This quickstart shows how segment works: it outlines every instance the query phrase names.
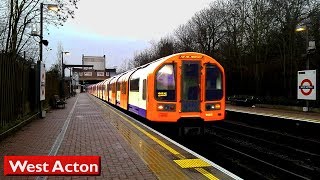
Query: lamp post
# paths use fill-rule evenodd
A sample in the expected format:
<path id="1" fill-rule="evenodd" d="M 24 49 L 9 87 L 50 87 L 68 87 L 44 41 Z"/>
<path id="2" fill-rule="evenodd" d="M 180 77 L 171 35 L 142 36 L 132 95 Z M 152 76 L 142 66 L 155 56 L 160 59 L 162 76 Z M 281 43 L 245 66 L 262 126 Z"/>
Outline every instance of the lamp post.
<path id="1" fill-rule="evenodd" d="M 305 31 L 306 41 L 306 70 L 309 70 L 309 58 L 308 54 L 309 44 L 309 40 L 308 27 L 305 25 L 301 26 L 298 26 L 295 30 L 296 32 L 300 32 Z M 308 112 L 309 110 L 309 102 L 310 101 L 306 100 L 306 106 Z"/>
<path id="2" fill-rule="evenodd" d="M 61 71 L 62 75 L 62 98 L 65 98 L 64 85 L 64 80 L 65 74 L 64 70 L 65 72 L 65 67 L 63 58 L 64 54 L 69 54 L 69 52 L 67 51 L 62 51 L 61 54 L 62 55 L 61 59 L 61 63 L 62 73 Z"/>
<path id="3" fill-rule="evenodd" d="M 41 72 L 42 65 L 41 65 L 43 57 L 43 44 L 47 46 L 48 45 L 48 41 L 47 40 L 43 40 L 43 6 L 46 5 L 49 10 L 57 11 L 58 10 L 58 6 L 54 4 L 48 4 L 40 3 L 40 33 L 39 38 L 40 36 L 39 49 L 39 56 L 38 67 L 39 71 L 38 73 L 37 80 L 38 84 L 37 85 L 38 87 L 36 93 L 37 91 L 37 95 L 36 96 L 39 102 L 39 106 L 38 106 L 40 114 L 40 117 L 44 117 L 44 115 L 42 111 L 42 101 L 40 93 L 42 93 L 41 90 L 41 86 L 44 86 L 44 83 L 43 85 L 41 81 L 40 83 L 41 78 L 39 77 L 45 77 L 40 74 L 40 73 L 44 73 L 46 72 Z"/>
<path id="4" fill-rule="evenodd" d="M 309 59 L 308 55 L 309 41 L 308 29 L 306 25 L 302 26 L 300 26 L 295 29 L 296 32 L 300 32 L 305 31 L 306 41 L 306 59 L 307 57 L 306 62 L 306 70 L 309 70 Z"/>
<path id="5" fill-rule="evenodd" d="M 39 61 L 42 62 L 43 53 L 43 49 L 42 44 L 48 45 L 48 41 L 44 41 L 43 38 L 43 6 L 46 5 L 48 9 L 54 11 L 58 11 L 58 6 L 54 4 L 48 4 L 40 3 L 40 40 L 39 44 L 40 48 L 39 46 L 40 52 L 39 51 L 40 58 L 39 56 Z"/>

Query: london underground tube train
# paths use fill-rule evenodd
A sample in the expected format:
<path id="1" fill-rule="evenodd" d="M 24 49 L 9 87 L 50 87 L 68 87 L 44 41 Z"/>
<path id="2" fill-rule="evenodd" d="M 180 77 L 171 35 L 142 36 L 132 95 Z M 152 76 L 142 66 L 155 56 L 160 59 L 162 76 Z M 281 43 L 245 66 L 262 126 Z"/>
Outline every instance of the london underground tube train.
<path id="1" fill-rule="evenodd" d="M 193 52 L 184 52 L 161 58 L 152 62 L 109 78 L 99 83 L 87 87 L 87 91 L 93 95 L 125 110 L 132 112 L 153 122 L 186 122 L 190 121 L 211 122 L 225 119 L 225 75 L 223 67 L 214 59 L 204 54 Z"/>

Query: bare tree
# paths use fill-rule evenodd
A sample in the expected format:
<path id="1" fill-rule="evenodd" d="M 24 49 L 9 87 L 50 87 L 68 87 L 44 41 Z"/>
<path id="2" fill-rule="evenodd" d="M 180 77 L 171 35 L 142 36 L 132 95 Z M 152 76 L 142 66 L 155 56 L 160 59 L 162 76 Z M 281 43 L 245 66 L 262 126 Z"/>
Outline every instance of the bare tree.
<path id="1" fill-rule="evenodd" d="M 170 37 L 161 38 L 159 42 L 156 43 L 154 47 L 155 51 L 155 55 L 154 53 L 155 59 L 156 59 L 170 55 L 174 53 L 175 52 L 174 45 L 174 38 L 169 36 Z"/>
<path id="2" fill-rule="evenodd" d="M 261 95 L 266 95 L 283 96 L 294 99 L 296 88 L 296 72 L 305 67 L 307 39 L 316 41 L 317 50 L 308 55 L 308 57 L 313 68 L 320 68 L 318 60 L 320 56 L 320 0 L 315 0 L 225 0 L 212 3 L 209 7 L 197 13 L 185 24 L 180 25 L 174 32 L 174 36 L 162 38 L 159 42 L 152 43 L 152 47 L 136 54 L 132 61 L 135 66 L 141 65 L 172 53 L 184 51 L 196 51 L 205 53 L 214 57 L 224 66 L 228 85 L 228 94 L 233 93 L 241 93 Z M 303 33 L 294 32 L 298 24 L 304 24 L 308 26 L 308 31 Z"/>
<path id="3" fill-rule="evenodd" d="M 188 24 L 192 23 L 189 21 L 189 23 L 185 25 L 181 25 L 175 30 L 175 34 L 174 34 L 177 40 L 178 47 L 175 48 L 179 51 L 195 51 L 196 47 L 196 42 L 194 38 L 196 37 L 192 36 L 192 30 L 190 25 Z"/>
<path id="4" fill-rule="evenodd" d="M 7 6 L 7 10 L 0 9 L 0 16 L 5 17 L 4 21 L 4 28 L 0 30 L 1 34 L 1 40 L 2 44 L 1 46 L 5 52 L 14 54 L 18 54 L 27 49 L 32 44 L 37 47 L 37 44 L 33 38 L 30 38 L 29 32 L 31 32 L 32 27 L 32 23 L 35 19 L 39 19 L 40 13 L 40 3 L 43 1 L 37 0 L 20 0 L 22 1 L 14 0 L 10 0 Z M 60 11 L 56 12 L 48 12 L 44 13 L 44 20 L 46 25 L 49 24 L 62 25 L 66 21 L 68 17 L 74 17 L 74 13 L 73 9 L 78 7 L 76 7 L 78 0 L 74 0 L 66 1 L 56 0 L 55 2 L 59 7 Z M 37 24 L 40 24 L 38 20 Z M 31 44 L 28 42 L 32 42 Z"/>
<path id="5" fill-rule="evenodd" d="M 119 68 L 118 69 L 118 73 L 121 73 L 129 70 L 133 68 L 134 68 L 132 61 L 133 60 L 128 59 L 124 59 L 121 64 Z"/>
<path id="6" fill-rule="evenodd" d="M 62 52 L 64 52 L 64 50 L 63 46 L 61 42 L 58 42 L 57 46 L 57 50 L 56 57 L 57 57 L 55 65 L 59 70 L 59 75 L 62 76 Z"/>

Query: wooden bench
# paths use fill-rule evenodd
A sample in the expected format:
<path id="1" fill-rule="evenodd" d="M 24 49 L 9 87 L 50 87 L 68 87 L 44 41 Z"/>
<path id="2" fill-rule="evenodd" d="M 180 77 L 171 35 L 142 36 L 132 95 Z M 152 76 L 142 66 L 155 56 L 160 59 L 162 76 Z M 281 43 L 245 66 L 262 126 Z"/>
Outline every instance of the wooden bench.
<path id="1" fill-rule="evenodd" d="M 59 95 L 54 95 L 53 100 L 53 104 L 54 108 L 65 108 L 65 106 L 66 102 L 62 99 L 60 99 Z"/>
<path id="2" fill-rule="evenodd" d="M 249 96 L 241 95 L 240 96 L 236 96 L 230 97 L 228 99 L 232 105 L 238 105 L 247 106 L 251 106 L 255 105 L 258 101 L 258 99 L 253 96 Z"/>

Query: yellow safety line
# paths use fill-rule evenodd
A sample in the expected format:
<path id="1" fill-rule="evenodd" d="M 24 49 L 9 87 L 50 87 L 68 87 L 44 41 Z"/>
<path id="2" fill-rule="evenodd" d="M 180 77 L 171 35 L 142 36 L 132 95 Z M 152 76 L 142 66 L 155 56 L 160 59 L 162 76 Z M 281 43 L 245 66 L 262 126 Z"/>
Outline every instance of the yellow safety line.
<path id="1" fill-rule="evenodd" d="M 149 133 L 132 122 L 125 117 L 113 110 L 114 109 L 109 108 L 110 110 L 116 114 L 129 123 L 141 132 L 143 133 L 150 138 L 166 149 L 170 152 L 175 155 L 181 155 L 184 159 L 185 157 L 183 156 L 178 152 L 166 144 L 164 143 L 160 140 Z M 108 106 L 104 104 L 107 108 Z"/>
<path id="2" fill-rule="evenodd" d="M 193 168 L 196 170 L 208 178 L 208 179 L 213 180 L 219 180 L 219 179 L 209 172 L 202 168 Z"/>
<path id="3" fill-rule="evenodd" d="M 164 148 L 168 150 L 170 152 L 175 155 L 179 158 L 181 159 L 185 159 L 185 157 L 175 150 L 157 138 L 146 131 L 135 124 L 127 118 L 123 116 L 105 104 L 102 104 L 105 106 L 113 112 L 129 123 L 141 132 L 143 133 L 150 138 L 156 142 Z M 209 172 L 202 168 L 193 168 L 209 179 L 215 180 L 219 180 L 219 179 Z"/>
<path id="4" fill-rule="evenodd" d="M 188 159 L 172 160 L 176 163 L 181 167 L 184 168 L 196 168 L 207 167 L 211 166 L 210 164 L 202 160 L 202 159 L 197 158 L 195 159 Z"/>

